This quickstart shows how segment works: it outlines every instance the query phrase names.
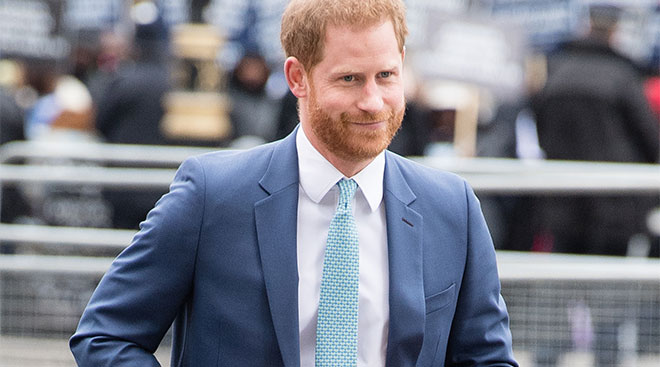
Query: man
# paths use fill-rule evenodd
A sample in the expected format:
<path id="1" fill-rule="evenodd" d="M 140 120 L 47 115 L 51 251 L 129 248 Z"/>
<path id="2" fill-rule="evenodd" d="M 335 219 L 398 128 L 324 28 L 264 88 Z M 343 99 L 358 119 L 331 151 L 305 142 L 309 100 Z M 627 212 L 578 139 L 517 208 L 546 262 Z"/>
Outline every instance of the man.
<path id="1" fill-rule="evenodd" d="M 536 116 L 540 144 L 549 159 L 643 163 L 658 163 L 660 138 L 658 122 L 651 110 L 643 91 L 642 77 L 632 61 L 615 51 L 610 45 L 616 31 L 622 9 L 610 4 L 592 4 L 589 9 L 590 31 L 586 37 L 569 42 L 549 58 L 549 76 L 543 90 L 535 97 L 533 106 Z M 638 242 L 646 236 L 650 244 L 658 240 L 650 237 L 646 225 L 646 217 L 650 210 L 658 205 L 658 194 L 614 194 L 581 195 L 543 197 L 536 206 L 545 241 L 553 252 L 621 256 L 635 253 L 634 246 L 629 249 L 629 243 Z M 618 340 L 620 326 L 616 318 L 594 314 L 595 339 L 594 344 L 596 366 L 608 366 L 620 360 Z M 546 361 L 547 365 L 554 365 L 556 357 L 552 356 Z M 640 336 L 644 328 L 648 325 L 640 325 Z"/>
<path id="2" fill-rule="evenodd" d="M 116 71 L 109 72 L 105 75 L 99 73 L 95 82 L 97 91 L 95 128 L 105 142 L 116 144 L 139 144 L 162 145 L 177 143 L 166 135 L 161 127 L 161 122 L 166 112 L 164 101 L 172 87 L 169 78 L 169 48 L 170 40 L 169 31 L 162 16 L 144 22 L 136 20 L 131 61 L 121 62 Z M 131 191 L 106 188 L 103 192 L 105 198 L 112 208 L 112 224 L 115 228 L 136 229 L 157 200 L 162 196 L 164 190 L 156 189 L 151 190 L 137 189 Z M 119 53 L 115 48 L 121 49 L 121 41 L 117 35 L 107 35 L 107 43 L 111 51 Z M 146 6 L 153 3 L 141 2 Z"/>
<path id="3" fill-rule="evenodd" d="M 118 257 L 92 298 L 70 343 L 80 365 L 157 365 L 152 354 L 175 317 L 172 365 L 194 366 L 517 366 L 512 356 L 507 314 L 500 293 L 494 250 L 476 198 L 461 178 L 419 166 L 384 150 L 401 123 L 404 108 L 402 68 L 406 30 L 404 6 L 400 0 L 293 0 L 284 12 L 281 37 L 287 56 L 284 68 L 291 92 L 299 99 L 301 127 L 281 141 L 243 152 L 223 152 L 192 158 L 182 165 L 169 193 L 160 200 L 127 250 Z M 339 260 L 330 255 L 344 232 L 359 245 L 359 282 L 354 278 L 355 252 Z M 358 233 L 334 223 L 341 211 L 345 223 L 357 224 Z M 332 288 L 334 277 L 351 284 L 350 290 Z M 344 188 L 360 186 L 352 201 Z M 328 344 L 337 334 L 346 338 Z"/>
<path id="4" fill-rule="evenodd" d="M 24 112 L 18 104 L 12 91 L 7 87 L 0 85 L 0 145 L 15 141 L 21 141 L 25 140 L 24 131 Z M 28 203 L 19 189 L 15 187 L 7 187 L 6 185 L 0 189 L 0 222 L 5 223 L 13 223 L 21 217 L 29 215 L 30 210 Z M 12 252 L 12 246 L 5 246 L 1 251 L 5 251 Z"/>
<path id="5" fill-rule="evenodd" d="M 587 37 L 569 42 L 549 58 L 549 77 L 543 89 L 535 98 L 533 106 L 537 121 L 540 144 L 549 159 L 643 163 L 658 163 L 660 141 L 657 120 L 650 109 L 643 90 L 642 77 L 632 61 L 615 51 L 610 45 L 617 26 L 621 9 L 612 5 L 595 4 L 590 7 L 590 31 Z M 540 206 L 541 218 L 553 239 L 553 250 L 557 252 L 622 256 L 627 254 L 629 239 L 637 234 L 646 233 L 645 218 L 649 210 L 657 204 L 657 195 L 638 196 L 594 195 L 583 197 L 551 198 Z"/>

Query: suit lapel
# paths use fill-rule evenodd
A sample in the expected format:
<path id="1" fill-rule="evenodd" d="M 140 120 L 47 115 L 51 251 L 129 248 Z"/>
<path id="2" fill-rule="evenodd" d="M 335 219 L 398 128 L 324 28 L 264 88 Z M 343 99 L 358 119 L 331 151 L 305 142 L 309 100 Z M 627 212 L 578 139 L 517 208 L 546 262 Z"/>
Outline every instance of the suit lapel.
<path id="1" fill-rule="evenodd" d="M 269 166 L 259 184 L 270 195 L 255 204 L 255 215 L 259 247 L 269 305 L 276 335 L 285 366 L 299 366 L 298 289 L 298 277 L 296 243 L 298 188 L 299 184 L 295 132 L 278 144 L 274 149 Z"/>
<path id="2" fill-rule="evenodd" d="M 423 284 L 422 251 L 422 233 L 423 219 L 421 215 L 409 207 L 416 198 L 403 176 L 396 161 L 390 153 L 386 152 L 386 164 L 384 182 L 384 197 L 386 208 L 386 216 L 388 240 L 390 321 L 386 362 L 387 366 L 410 366 L 414 365 L 420 352 L 423 340 L 425 317 L 425 304 Z"/>
<path id="3" fill-rule="evenodd" d="M 274 148 L 269 166 L 259 184 L 270 195 L 255 204 L 255 216 L 260 253 L 269 305 L 276 335 L 285 366 L 300 366 L 298 315 L 298 277 L 296 245 L 298 192 L 299 181 L 295 131 Z M 399 366 L 414 365 L 422 347 L 425 315 L 422 260 L 422 231 L 423 217 L 408 206 L 417 198 L 403 177 L 395 159 L 387 151 L 384 184 L 388 241 L 390 318 L 386 366 Z"/>

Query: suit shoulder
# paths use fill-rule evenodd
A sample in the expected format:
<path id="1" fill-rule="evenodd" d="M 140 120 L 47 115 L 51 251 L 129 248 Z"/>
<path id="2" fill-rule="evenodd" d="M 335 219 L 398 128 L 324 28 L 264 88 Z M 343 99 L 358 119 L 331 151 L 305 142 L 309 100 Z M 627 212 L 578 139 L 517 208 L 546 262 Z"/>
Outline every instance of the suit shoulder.
<path id="1" fill-rule="evenodd" d="M 202 166 L 204 170 L 217 170 L 226 171 L 234 169 L 241 171 L 248 171 L 253 170 L 262 165 L 266 166 L 269 161 L 276 143 L 271 143 L 245 150 L 236 150 L 228 149 L 215 151 L 198 155 L 188 158 L 188 160 L 196 160 Z"/>
<path id="2" fill-rule="evenodd" d="M 200 180 L 206 184 L 207 189 L 235 187 L 252 183 L 256 184 L 267 170 L 270 163 L 273 150 L 273 144 L 268 144 L 246 150 L 220 150 L 189 157 L 182 163 L 178 171 L 180 176 L 196 180 Z"/>
<path id="3" fill-rule="evenodd" d="M 427 166 L 423 164 L 398 155 L 394 153 L 388 152 L 388 159 L 399 168 L 402 174 L 406 178 L 408 182 L 414 185 L 420 185 L 437 189 L 449 189 L 454 190 L 459 189 L 463 190 L 466 184 L 466 180 L 454 173 Z"/>

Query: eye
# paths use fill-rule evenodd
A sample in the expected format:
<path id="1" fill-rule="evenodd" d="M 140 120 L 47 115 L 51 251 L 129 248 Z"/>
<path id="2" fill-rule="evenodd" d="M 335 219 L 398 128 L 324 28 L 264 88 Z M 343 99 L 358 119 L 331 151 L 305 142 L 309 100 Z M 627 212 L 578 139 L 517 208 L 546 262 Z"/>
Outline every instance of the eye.
<path id="1" fill-rule="evenodd" d="M 387 78 L 391 76 L 392 74 L 392 72 L 388 71 L 383 71 L 385 72 L 380 72 L 379 75 L 381 78 Z"/>
<path id="2" fill-rule="evenodd" d="M 347 75 L 342 77 L 342 80 L 346 82 L 351 82 L 355 80 L 355 77 L 352 75 Z"/>

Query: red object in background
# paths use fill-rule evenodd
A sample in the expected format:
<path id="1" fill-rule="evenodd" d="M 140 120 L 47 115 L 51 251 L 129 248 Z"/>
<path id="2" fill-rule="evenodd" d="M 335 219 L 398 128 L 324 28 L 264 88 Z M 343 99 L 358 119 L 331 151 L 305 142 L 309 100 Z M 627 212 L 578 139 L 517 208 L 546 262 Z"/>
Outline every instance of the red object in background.
<path id="1" fill-rule="evenodd" d="M 660 77 L 650 77 L 645 83 L 645 93 L 650 106 L 653 111 L 658 117 L 660 123 Z"/>

